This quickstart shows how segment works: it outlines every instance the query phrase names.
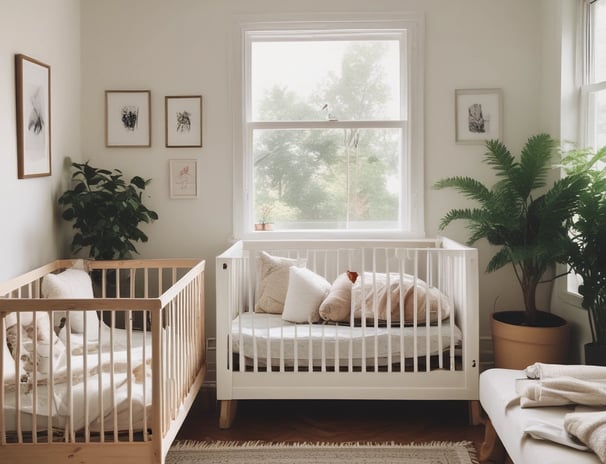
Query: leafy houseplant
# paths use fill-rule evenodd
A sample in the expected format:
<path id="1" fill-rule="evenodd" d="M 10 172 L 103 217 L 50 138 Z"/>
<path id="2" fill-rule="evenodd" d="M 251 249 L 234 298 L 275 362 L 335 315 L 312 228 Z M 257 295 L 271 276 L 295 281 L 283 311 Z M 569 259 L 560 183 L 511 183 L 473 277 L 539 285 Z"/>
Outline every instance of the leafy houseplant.
<path id="1" fill-rule="evenodd" d="M 582 307 L 588 311 L 588 318 L 593 342 L 585 345 L 585 361 L 606 365 L 606 172 L 602 169 L 603 161 L 606 157 L 606 146 L 596 153 L 586 150 L 577 150 L 570 152 L 564 161 L 564 165 L 570 175 L 586 175 L 588 179 L 588 186 L 580 195 L 578 208 L 571 225 L 571 237 L 573 245 L 570 250 L 568 262 L 571 268 L 582 280 L 578 290 L 582 298 Z M 594 351 L 596 356 L 591 356 Z"/>
<path id="2" fill-rule="evenodd" d="M 57 202 L 65 208 L 62 214 L 63 219 L 74 222 L 73 227 L 76 231 L 71 244 L 72 251 L 76 253 L 89 246 L 89 258 L 105 260 L 132 258 L 132 253 L 138 253 L 133 242 L 146 242 L 149 237 L 138 227 L 141 222 L 148 223 L 159 218 L 157 213 L 147 208 L 142 202 L 142 194 L 150 181 L 137 176 L 127 181 L 120 170 L 111 170 L 95 168 L 87 162 L 82 164 L 73 162 L 74 172 L 72 176 L 73 183 L 72 188 L 64 192 Z"/>
<path id="3" fill-rule="evenodd" d="M 489 262 L 486 271 L 493 272 L 507 265 L 512 266 L 523 295 L 524 310 L 495 313 L 493 317 L 513 325 L 531 327 L 565 326 L 566 321 L 550 313 L 538 310 L 536 303 L 536 293 L 538 285 L 555 279 L 545 279 L 546 272 L 556 264 L 566 262 L 570 241 L 567 227 L 575 210 L 580 194 L 586 186 L 586 176 L 573 175 L 557 180 L 548 189 L 547 180 L 553 157 L 558 151 L 558 143 L 547 134 L 539 134 L 529 138 L 522 149 L 519 160 L 512 155 L 503 143 L 497 140 L 486 141 L 485 162 L 494 169 L 497 179 L 496 183 L 490 188 L 474 178 L 462 176 L 448 178 L 438 181 L 434 186 L 439 189 L 453 188 L 479 204 L 476 208 L 451 209 L 441 220 L 440 228 L 444 229 L 454 220 L 465 220 L 471 233 L 467 243 L 471 245 L 483 238 L 499 249 Z M 495 345 L 495 360 L 498 354 Z M 495 337 L 493 324 L 493 342 Z"/>

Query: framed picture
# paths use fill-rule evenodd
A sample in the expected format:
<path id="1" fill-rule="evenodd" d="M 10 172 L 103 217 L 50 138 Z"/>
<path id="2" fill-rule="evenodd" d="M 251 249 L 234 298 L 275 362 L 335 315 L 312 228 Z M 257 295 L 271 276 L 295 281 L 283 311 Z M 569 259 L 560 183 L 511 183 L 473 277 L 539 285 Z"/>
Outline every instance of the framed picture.
<path id="1" fill-rule="evenodd" d="M 165 96 L 165 131 L 166 147 L 202 147 L 202 96 Z"/>
<path id="2" fill-rule="evenodd" d="M 455 107 L 456 143 L 483 144 L 486 140 L 502 138 L 502 93 L 501 89 L 477 89 L 467 90 L 457 89 L 455 92 Z"/>
<path id="3" fill-rule="evenodd" d="M 198 185 L 197 160 L 193 159 L 170 159 L 169 163 L 170 189 L 170 199 L 194 199 L 198 197 Z"/>
<path id="4" fill-rule="evenodd" d="M 151 128 L 150 91 L 144 90 L 137 91 L 119 90 L 109 90 L 105 92 L 106 126 L 106 147 L 151 147 Z"/>
<path id="5" fill-rule="evenodd" d="M 17 132 L 18 179 L 47 176 L 51 176 L 51 116 L 50 105 L 51 101 L 50 90 L 50 66 L 21 54 L 16 54 L 15 59 Z"/>

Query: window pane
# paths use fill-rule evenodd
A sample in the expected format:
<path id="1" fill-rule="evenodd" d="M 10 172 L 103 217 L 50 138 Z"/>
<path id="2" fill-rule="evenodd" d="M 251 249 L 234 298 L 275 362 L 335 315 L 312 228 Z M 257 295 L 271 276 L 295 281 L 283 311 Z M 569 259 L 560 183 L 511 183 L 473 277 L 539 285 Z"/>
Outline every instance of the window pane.
<path id="1" fill-rule="evenodd" d="M 400 119 L 400 62 L 399 40 L 389 40 L 331 41 L 287 41 L 253 42 L 251 46 L 251 66 L 252 118 L 256 121 L 299 120 L 389 120 Z"/>
<path id="2" fill-rule="evenodd" d="M 594 55 L 594 78 L 593 82 L 599 82 L 606 81 L 606 0 L 601 0 L 594 3 L 592 12 L 593 24 L 593 38 L 592 36 Z"/>
<path id="3" fill-rule="evenodd" d="M 254 220 L 262 221 L 262 211 L 268 208 L 272 211 L 268 220 L 273 223 L 275 229 L 401 229 L 400 218 L 401 184 L 400 161 L 401 129 L 311 129 L 307 130 L 255 130 L 253 136 L 254 176 Z"/>
<path id="4" fill-rule="evenodd" d="M 602 90 L 600 91 L 594 92 L 589 95 L 589 143 L 596 150 L 606 146 L 606 90 Z"/>

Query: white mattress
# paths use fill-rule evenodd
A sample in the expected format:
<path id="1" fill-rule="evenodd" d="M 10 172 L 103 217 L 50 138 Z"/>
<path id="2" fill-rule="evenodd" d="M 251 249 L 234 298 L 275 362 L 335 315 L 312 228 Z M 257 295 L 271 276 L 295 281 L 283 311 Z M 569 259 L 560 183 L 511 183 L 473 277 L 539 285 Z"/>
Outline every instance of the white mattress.
<path id="1" fill-rule="evenodd" d="M 483 408 L 489 417 L 506 450 L 515 464 L 533 464 L 538 463 L 561 464 L 599 464 L 599 460 L 596 455 L 590 452 L 579 451 L 572 448 L 549 441 L 539 440 L 524 434 L 526 427 L 542 421 L 562 428 L 565 413 L 574 412 L 574 407 L 519 408 L 515 386 L 516 379 L 522 379 L 526 378 L 523 371 L 504 369 L 490 369 L 480 374 L 480 401 Z"/>
<path id="2" fill-rule="evenodd" d="M 140 430 L 144 424 L 144 411 L 147 410 L 147 425 L 150 426 L 151 386 L 150 370 L 146 369 L 147 376 L 138 382 L 132 374 L 129 394 L 127 342 L 127 331 L 122 329 L 113 329 L 113 358 L 110 354 L 110 328 L 105 328 L 102 335 L 101 356 L 96 352 L 97 342 L 89 343 L 86 370 L 84 370 L 84 357 L 82 353 L 82 335 L 71 334 L 71 347 L 73 355 L 71 361 L 72 383 L 70 391 L 65 368 L 59 368 L 54 373 L 55 380 L 52 395 L 46 383 L 38 384 L 35 398 L 32 387 L 21 386 L 18 405 L 16 389 L 5 389 L 4 417 L 7 431 L 12 432 L 17 431 L 17 417 L 20 416 L 22 432 L 32 431 L 33 403 L 36 403 L 37 430 L 47 429 L 49 414 L 53 428 L 62 430 L 67 427 L 70 399 L 74 411 L 72 428 L 77 432 L 85 427 L 84 405 L 88 403 L 88 422 L 90 432 L 100 431 L 127 430 L 132 426 L 133 430 Z M 141 368 L 146 360 L 152 359 L 151 332 L 131 331 L 132 347 L 130 361 L 130 369 Z M 100 410 L 99 393 L 101 391 L 103 410 Z M 113 366 L 114 373 L 112 384 L 110 372 Z M 99 389 L 99 375 L 102 381 Z M 85 390 L 87 394 L 86 403 L 84 396 Z M 132 403 L 132 420 L 130 414 Z M 17 408 L 21 411 L 18 415 Z"/>
<path id="3" fill-rule="evenodd" d="M 326 365 L 334 365 L 334 360 L 338 357 L 340 365 L 346 366 L 350 356 L 357 366 L 362 358 L 371 363 L 377 360 L 379 364 L 396 363 L 405 358 L 438 354 L 461 341 L 461 330 L 453 324 L 451 329 L 450 320 L 444 320 L 441 326 L 400 327 L 375 327 L 371 325 L 364 327 L 351 327 L 347 325 L 321 324 L 296 324 L 282 320 L 281 315 L 262 313 L 246 312 L 241 314 L 232 321 L 232 351 L 250 359 L 257 358 L 260 365 L 266 365 L 269 356 L 272 365 L 276 365 L 283 359 L 285 365 L 293 365 L 293 360 L 297 358 L 299 363 L 307 363 L 311 360 L 314 365 L 320 365 L 324 356 Z"/>

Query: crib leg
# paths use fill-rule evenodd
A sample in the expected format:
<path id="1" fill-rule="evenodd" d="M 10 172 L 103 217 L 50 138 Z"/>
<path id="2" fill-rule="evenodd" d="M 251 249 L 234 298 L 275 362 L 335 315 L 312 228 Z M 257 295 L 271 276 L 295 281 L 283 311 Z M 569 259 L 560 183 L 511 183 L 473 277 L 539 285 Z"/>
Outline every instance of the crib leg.
<path id="1" fill-rule="evenodd" d="M 221 429 L 229 429 L 232 425 L 235 418 L 236 413 L 237 409 L 237 400 L 221 400 L 220 408 L 219 427 Z"/>

